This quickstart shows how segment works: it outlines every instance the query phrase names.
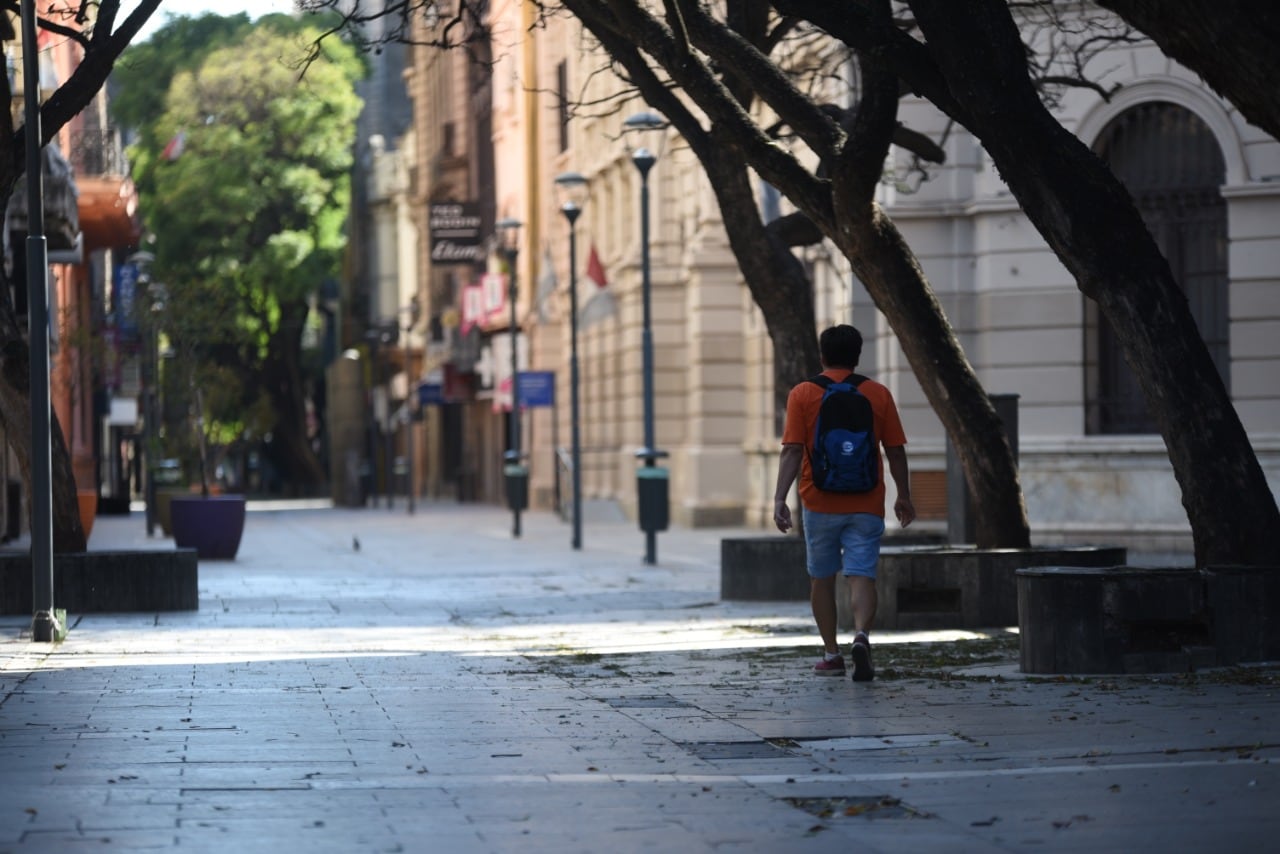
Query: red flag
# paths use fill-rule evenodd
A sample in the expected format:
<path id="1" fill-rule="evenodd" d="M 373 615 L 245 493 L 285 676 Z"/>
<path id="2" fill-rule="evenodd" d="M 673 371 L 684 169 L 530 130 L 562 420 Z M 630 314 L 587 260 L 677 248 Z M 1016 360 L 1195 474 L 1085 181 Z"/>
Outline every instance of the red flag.
<path id="1" fill-rule="evenodd" d="M 179 130 L 163 149 L 161 155 L 162 159 L 166 161 L 174 161 L 182 154 L 185 147 L 185 141 L 186 137 L 185 130 Z"/>
<path id="2" fill-rule="evenodd" d="M 596 247 L 592 244 L 589 255 L 586 274 L 588 278 L 594 282 L 601 290 L 609 285 L 606 274 L 598 255 Z"/>

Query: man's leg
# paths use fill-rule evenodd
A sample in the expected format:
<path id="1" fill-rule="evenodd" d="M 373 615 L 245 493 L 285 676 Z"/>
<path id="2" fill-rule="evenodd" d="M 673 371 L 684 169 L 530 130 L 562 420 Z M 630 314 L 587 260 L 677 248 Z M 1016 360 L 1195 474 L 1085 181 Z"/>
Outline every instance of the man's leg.
<path id="1" fill-rule="evenodd" d="M 811 607 L 816 624 L 826 652 L 830 654 L 838 654 L 837 631 L 838 618 L 835 596 L 836 578 L 833 576 L 828 578 L 811 578 Z"/>
<path id="2" fill-rule="evenodd" d="M 813 513 L 805 509 L 803 518 L 806 543 L 806 562 L 811 585 L 810 594 L 811 608 L 825 651 L 824 659 L 814 666 L 815 673 L 824 676 L 841 676 L 846 672 L 844 660 L 840 654 L 837 639 L 838 620 L 835 596 L 836 580 L 841 561 L 838 518 L 834 518 L 829 514 Z"/>
<path id="3" fill-rule="evenodd" d="M 875 580 L 864 576 L 850 576 L 848 580 L 851 591 L 853 612 L 855 627 L 855 635 L 851 648 L 851 656 L 854 668 L 852 677 L 854 681 L 871 681 L 874 677 L 874 668 L 871 656 L 870 642 L 867 634 L 870 630 L 874 621 L 877 604 L 877 594 L 875 586 Z"/>
<path id="4" fill-rule="evenodd" d="M 873 625 L 878 605 L 875 577 L 884 525 L 882 518 L 868 514 L 854 514 L 850 521 L 843 540 L 844 571 L 851 574 L 847 576 L 855 631 L 851 654 L 854 666 L 853 681 L 869 681 L 875 677 L 868 634 Z"/>
<path id="5" fill-rule="evenodd" d="M 873 625 L 878 603 L 875 579 L 862 576 L 847 576 L 846 580 L 851 593 L 851 601 L 855 632 L 869 633 Z"/>

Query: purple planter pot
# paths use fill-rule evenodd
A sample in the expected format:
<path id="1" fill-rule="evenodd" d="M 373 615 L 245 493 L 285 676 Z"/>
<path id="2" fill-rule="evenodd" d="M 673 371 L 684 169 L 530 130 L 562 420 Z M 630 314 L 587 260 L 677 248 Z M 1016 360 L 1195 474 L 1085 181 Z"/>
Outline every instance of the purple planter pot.
<path id="1" fill-rule="evenodd" d="M 246 503 L 243 495 L 223 495 L 206 497 L 194 496 L 174 496 L 170 501 L 171 522 L 175 544 L 178 548 L 194 548 L 200 559 L 231 560 L 236 557 L 243 532 L 246 514 Z"/>

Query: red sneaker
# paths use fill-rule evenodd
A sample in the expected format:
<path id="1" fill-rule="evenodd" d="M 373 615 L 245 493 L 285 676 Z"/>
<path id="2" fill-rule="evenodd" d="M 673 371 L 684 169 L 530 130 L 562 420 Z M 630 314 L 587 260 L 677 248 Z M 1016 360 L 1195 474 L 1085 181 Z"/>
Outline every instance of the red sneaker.
<path id="1" fill-rule="evenodd" d="M 834 676 L 841 677 L 845 675 L 846 671 L 844 660 L 842 656 L 837 655 L 836 657 L 828 660 L 824 658 L 814 665 L 814 674 L 822 676 Z"/>

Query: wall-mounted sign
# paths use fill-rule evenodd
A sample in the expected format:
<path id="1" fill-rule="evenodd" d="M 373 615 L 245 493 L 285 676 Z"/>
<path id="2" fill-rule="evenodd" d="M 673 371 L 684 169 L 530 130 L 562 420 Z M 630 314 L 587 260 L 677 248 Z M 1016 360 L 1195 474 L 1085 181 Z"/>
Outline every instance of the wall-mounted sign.
<path id="1" fill-rule="evenodd" d="M 136 344 L 140 338 L 137 322 L 136 306 L 141 297 L 139 280 L 140 270 L 134 262 L 126 262 L 116 266 L 114 280 L 114 300 L 115 324 L 120 336 L 120 344 L 130 346 Z"/>
<path id="2" fill-rule="evenodd" d="M 518 391 L 522 408 L 543 407 L 554 407 L 555 373 L 550 371 L 519 371 L 519 387 Z"/>
<path id="3" fill-rule="evenodd" d="M 472 327 L 484 324 L 487 318 L 484 302 L 484 291 L 480 283 L 469 283 L 462 287 L 460 295 L 461 310 L 460 315 L 460 330 L 464 335 L 469 332 Z"/>
<path id="4" fill-rule="evenodd" d="M 481 276 L 482 300 L 482 310 L 485 323 L 491 324 L 505 317 L 508 307 L 508 276 L 504 273 L 486 273 Z"/>
<path id="5" fill-rule="evenodd" d="M 443 384 L 439 383 L 433 383 L 421 382 L 418 386 L 418 401 L 420 406 L 437 405 L 442 405 L 446 402 L 444 392 Z"/>
<path id="6" fill-rule="evenodd" d="M 479 203 L 471 202 L 445 202 L 428 204 L 428 221 L 431 245 L 431 261 L 436 264 L 463 264 L 475 263 L 483 258 L 483 246 Z"/>

